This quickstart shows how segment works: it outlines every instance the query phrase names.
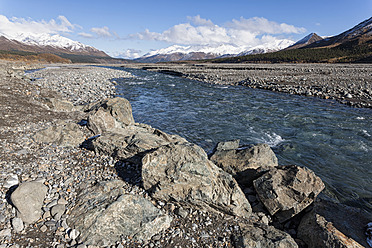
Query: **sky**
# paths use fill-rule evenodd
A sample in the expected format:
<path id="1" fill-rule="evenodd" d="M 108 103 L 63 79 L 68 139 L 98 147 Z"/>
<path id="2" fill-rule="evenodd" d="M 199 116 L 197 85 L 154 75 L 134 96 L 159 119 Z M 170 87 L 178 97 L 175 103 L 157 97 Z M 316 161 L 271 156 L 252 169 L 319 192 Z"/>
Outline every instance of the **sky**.
<path id="1" fill-rule="evenodd" d="M 44 32 L 50 34 L 59 34 L 70 39 L 78 41 L 104 51 L 112 56 L 133 57 L 143 55 L 150 51 L 175 45 L 216 45 L 227 44 L 237 46 L 253 46 L 279 39 L 299 40 L 308 34 L 314 32 L 321 36 L 329 36 L 341 33 L 372 16 L 372 0 L 316 0 L 306 1 L 290 0 L 286 1 L 274 0 L 175 0 L 123 0 L 119 1 L 77 0 L 0 0 L 0 33 L 9 32 Z"/>

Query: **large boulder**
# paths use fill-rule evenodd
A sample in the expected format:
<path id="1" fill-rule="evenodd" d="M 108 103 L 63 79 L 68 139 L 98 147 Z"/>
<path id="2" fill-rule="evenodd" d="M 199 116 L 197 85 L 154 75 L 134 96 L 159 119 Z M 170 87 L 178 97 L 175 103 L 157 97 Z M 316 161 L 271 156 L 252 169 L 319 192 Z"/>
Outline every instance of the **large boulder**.
<path id="1" fill-rule="evenodd" d="M 116 130 L 116 132 L 107 132 L 103 134 L 92 142 L 93 149 L 100 154 L 104 154 L 112 156 L 118 159 L 123 160 L 131 158 L 138 154 L 149 150 L 154 149 L 167 144 L 179 142 L 188 142 L 179 136 L 175 135 L 169 135 L 159 130 L 147 125 L 143 124 L 137 124 L 124 127 Z"/>
<path id="2" fill-rule="evenodd" d="M 312 203 L 316 197 L 325 187 L 321 179 L 314 174 L 310 169 L 293 165 L 286 166 L 279 166 L 271 169 L 259 178 L 254 181 L 254 186 L 259 197 L 259 198 L 271 215 L 275 215 L 280 222 L 284 222 L 301 211 Z"/>
<path id="3" fill-rule="evenodd" d="M 335 247 L 342 248 L 360 248 L 364 247 L 357 242 L 340 231 L 334 226 L 332 222 L 328 222 L 324 217 L 312 211 L 304 216 L 301 221 L 300 225 L 298 228 L 298 237 L 304 241 L 308 246 L 310 248 L 331 248 Z M 341 219 L 345 216 L 340 216 Z"/>
<path id="4" fill-rule="evenodd" d="M 266 247 L 275 248 L 297 248 L 298 246 L 294 239 L 290 235 L 271 226 L 263 224 L 255 224 L 257 223 L 251 225 L 243 224 L 240 225 L 241 232 L 240 235 L 235 235 L 233 238 L 235 242 L 235 248 L 245 248 L 247 247 L 252 248 L 262 248 Z"/>
<path id="5" fill-rule="evenodd" d="M 103 182 L 93 187 L 84 188 L 78 195 L 76 205 L 72 211 L 68 220 L 70 225 L 80 232 L 79 241 L 86 245 L 107 246 L 114 245 L 121 240 L 121 236 L 130 236 L 134 239 L 140 241 L 146 241 L 156 234 L 169 227 L 172 218 L 164 213 L 153 205 L 150 201 L 141 196 L 125 193 L 123 189 L 123 182 L 118 180 Z"/>
<path id="6" fill-rule="evenodd" d="M 42 208 L 43 202 L 47 192 L 47 187 L 41 183 L 33 181 L 34 182 L 26 182 L 19 185 L 16 189 L 11 195 L 11 200 L 12 204 L 16 207 L 18 216 L 27 224 L 31 224 L 38 220 L 41 216 L 42 212 Z"/>
<path id="7" fill-rule="evenodd" d="M 74 123 L 65 123 L 58 125 L 54 125 L 46 129 L 40 131 L 36 133 L 33 137 L 34 141 L 41 143 L 52 143 L 58 145 L 62 147 L 76 147 L 82 144 L 85 140 L 83 131 L 81 130 L 79 125 Z"/>
<path id="8" fill-rule="evenodd" d="M 261 144 L 239 147 L 239 139 L 234 141 L 222 142 L 218 143 L 210 157 L 210 160 L 225 171 L 233 175 L 238 182 L 242 185 L 248 186 L 252 185 L 253 180 L 257 178 L 270 168 L 274 167 L 278 165 L 278 159 L 268 144 Z"/>
<path id="9" fill-rule="evenodd" d="M 248 217 L 251 213 L 251 207 L 237 183 L 232 176 L 219 168 L 210 161 L 203 149 L 194 144 L 188 143 L 172 144 L 160 147 L 152 152 L 148 152 L 142 159 L 142 176 L 144 188 L 156 199 L 167 201 L 174 201 L 191 205 L 210 210 L 221 211 L 230 214 L 243 217 Z"/>
<path id="10" fill-rule="evenodd" d="M 314 204 L 311 212 L 307 213 L 302 219 L 298 229 L 298 237 L 307 243 L 311 247 L 335 247 L 335 243 L 339 247 L 358 247 L 357 243 L 361 246 L 368 247 L 368 243 L 366 242 L 365 227 L 368 223 L 372 221 L 372 217 L 371 214 L 364 210 L 329 201 L 327 200 L 318 198 Z"/>
<path id="11" fill-rule="evenodd" d="M 87 109 L 87 112 L 89 112 L 88 121 L 88 127 L 93 133 L 97 135 L 118 128 L 134 124 L 134 119 L 132 113 L 132 109 L 131 105 L 128 100 L 118 97 L 104 100 L 94 104 Z"/>

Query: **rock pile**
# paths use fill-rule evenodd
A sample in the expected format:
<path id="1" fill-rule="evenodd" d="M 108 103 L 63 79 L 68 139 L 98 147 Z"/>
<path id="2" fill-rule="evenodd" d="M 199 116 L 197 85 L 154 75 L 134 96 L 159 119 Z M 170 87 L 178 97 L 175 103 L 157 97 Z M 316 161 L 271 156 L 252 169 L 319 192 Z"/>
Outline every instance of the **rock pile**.
<path id="1" fill-rule="evenodd" d="M 222 142 L 216 145 L 214 152 L 208 156 L 203 149 L 176 135 L 170 135 L 144 124 L 135 123 L 129 101 L 121 98 L 108 98 L 86 106 L 74 108 L 85 121 L 65 122 L 55 122 L 32 136 L 35 144 L 65 156 L 63 161 L 55 161 L 52 168 L 45 168 L 39 163 L 40 175 L 20 178 L 10 174 L 2 185 L 7 191 L 8 198 L 0 207 L 8 209 L 4 213 L 12 213 L 11 226 L 0 229 L 0 239 L 5 245 L 0 247 L 10 247 L 17 237 L 26 237 L 31 234 L 45 238 L 44 243 L 36 239 L 27 243 L 23 238 L 21 245 L 30 246 L 37 241 L 41 246 L 68 247 L 257 247 L 332 247 L 336 244 L 343 248 L 352 243 L 358 245 L 360 233 L 351 236 L 343 229 L 344 234 L 328 221 L 329 215 L 315 199 L 324 187 L 323 181 L 308 169 L 293 165 L 281 166 L 272 150 L 265 144 L 240 146 L 238 141 Z M 329 239 L 325 242 L 321 240 L 326 234 Z M 307 231 L 315 229 L 317 236 Z M 84 156 L 71 155 L 78 152 Z M 92 150 L 95 154 L 89 153 L 86 149 Z M 2 220 L 11 220 L 7 216 Z M 53 173 L 52 180 L 48 173 Z"/>

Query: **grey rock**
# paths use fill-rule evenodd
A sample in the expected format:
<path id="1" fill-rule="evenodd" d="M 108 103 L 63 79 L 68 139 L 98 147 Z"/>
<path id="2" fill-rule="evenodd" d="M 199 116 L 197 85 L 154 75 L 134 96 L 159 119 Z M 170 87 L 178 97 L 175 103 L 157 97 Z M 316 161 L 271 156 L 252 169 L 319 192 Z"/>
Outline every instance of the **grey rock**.
<path id="1" fill-rule="evenodd" d="M 153 205 L 150 201 L 141 196 L 124 193 L 122 181 L 116 180 L 102 183 L 92 188 L 85 189 L 78 194 L 76 206 L 72 211 L 68 221 L 70 226 L 80 231 L 80 240 L 87 245 L 94 245 L 105 246 L 112 245 L 121 240 L 121 236 L 132 236 L 135 240 L 146 241 L 159 232 L 168 228 L 172 218 L 164 213 Z"/>
<path id="2" fill-rule="evenodd" d="M 154 151 L 147 153 L 142 160 L 142 176 L 144 188 L 156 199 L 168 202 L 172 200 L 178 202 L 191 204 L 208 210 L 221 211 L 233 215 L 246 217 L 251 214 L 251 208 L 246 198 L 233 177 L 219 168 L 210 161 L 203 149 L 194 144 L 188 143 L 172 144 L 161 147 Z"/>
<path id="3" fill-rule="evenodd" d="M 40 228 L 41 233 L 42 232 L 46 232 L 48 229 L 46 225 L 42 225 Z"/>
<path id="4" fill-rule="evenodd" d="M 187 142 L 186 140 L 176 135 L 169 135 L 159 130 L 147 125 L 143 124 L 136 125 L 127 126 L 116 130 L 116 133 L 108 132 L 95 139 L 92 144 L 95 151 L 102 154 L 109 155 L 121 160 L 127 159 L 132 157 L 138 154 L 158 147 L 164 145 L 171 143 L 180 142 Z"/>
<path id="5" fill-rule="evenodd" d="M 234 140 L 222 142 L 218 142 L 214 149 L 213 153 L 218 152 L 216 151 L 231 150 L 238 149 L 239 147 L 240 140 L 238 139 L 236 140 Z"/>
<path id="6" fill-rule="evenodd" d="M 11 230 L 7 228 L 7 229 L 0 230 L 0 237 L 11 236 Z"/>
<path id="7" fill-rule="evenodd" d="M 245 147 L 239 147 L 238 140 L 233 143 L 229 142 L 219 142 L 210 157 L 210 160 L 225 171 L 229 173 L 234 176 L 237 181 L 242 185 L 251 186 L 254 179 L 256 179 L 266 171 L 270 168 L 278 165 L 278 161 L 277 158 L 272 150 L 269 145 L 265 144 L 252 145 Z"/>
<path id="8" fill-rule="evenodd" d="M 133 117 L 132 112 L 132 108 L 128 100 L 118 97 L 117 98 L 107 99 L 99 102 L 90 107 L 86 112 L 89 112 L 88 121 L 88 128 L 96 135 L 116 128 L 120 128 L 127 125 L 131 125 L 135 123 Z"/>
<path id="9" fill-rule="evenodd" d="M 52 216 L 55 220 L 59 220 L 64 213 L 65 211 L 65 205 L 60 204 L 56 204 L 58 205 L 53 206 L 50 211 L 50 212 Z"/>
<path id="10" fill-rule="evenodd" d="M 233 238 L 235 242 L 235 247 L 239 248 L 243 248 L 247 247 L 252 248 L 261 248 L 265 247 L 276 248 L 297 248 L 298 246 L 292 237 L 288 234 L 284 232 L 274 228 L 274 227 L 263 224 L 259 224 L 247 225 L 244 224 L 240 225 L 241 233 L 238 235 L 234 235 Z"/>
<path id="11" fill-rule="evenodd" d="M 368 222 L 372 220 L 370 213 L 360 209 L 333 202 L 323 199 L 317 199 L 313 206 L 312 211 L 306 214 L 303 218 L 298 228 L 298 237 L 305 241 L 310 247 L 315 247 L 319 244 L 329 245 L 325 247 L 335 247 L 329 244 L 340 244 L 340 247 L 354 243 L 358 242 L 361 246 L 368 247 L 365 237 L 365 232 L 364 227 Z"/>
<path id="12" fill-rule="evenodd" d="M 302 239 L 308 246 L 310 248 L 325 247 L 329 248 L 333 247 L 348 248 L 360 248 L 364 247 L 354 240 L 348 237 L 337 229 L 332 223 L 327 221 L 323 216 L 317 214 L 312 211 L 304 216 L 298 228 L 298 237 Z"/>
<path id="13" fill-rule="evenodd" d="M 35 134 L 33 137 L 34 141 L 41 143 L 52 143 L 58 145 L 62 147 L 76 147 L 80 145 L 84 140 L 84 133 L 80 129 L 79 125 L 74 123 L 67 123 L 60 125 L 52 126 Z"/>
<path id="14" fill-rule="evenodd" d="M 46 186 L 38 182 L 26 182 L 21 184 L 20 184 L 18 188 L 11 194 L 11 200 L 14 205 L 18 211 L 19 216 L 25 224 L 30 224 L 38 220 L 41 216 L 42 212 L 41 208 L 48 189 Z"/>
<path id="15" fill-rule="evenodd" d="M 18 184 L 19 183 L 18 176 L 14 174 L 10 174 L 6 180 L 3 186 L 6 188 L 11 188 L 13 186 Z"/>
<path id="16" fill-rule="evenodd" d="M 176 214 L 183 218 L 186 218 L 188 215 L 187 209 L 186 211 L 184 208 L 180 207 L 176 209 L 175 212 Z"/>
<path id="17" fill-rule="evenodd" d="M 15 217 L 17 218 L 13 218 L 11 221 L 12 226 L 15 232 L 17 232 L 17 233 L 22 231 L 24 229 L 24 225 L 22 219 L 20 218 Z"/>
<path id="18" fill-rule="evenodd" d="M 52 97 L 50 98 L 45 98 L 43 102 L 51 109 L 57 111 L 67 111 L 69 112 L 74 110 L 74 105 L 70 102 L 66 100 L 65 100 Z"/>
<path id="19" fill-rule="evenodd" d="M 261 201 L 272 216 L 275 215 L 280 222 L 284 222 L 301 211 L 312 203 L 316 197 L 325 187 L 321 179 L 314 174 L 310 169 L 293 165 L 289 165 L 287 166 L 281 166 L 273 168 L 262 176 L 254 181 L 254 186 Z"/>
<path id="20" fill-rule="evenodd" d="M 77 239 L 80 234 L 80 233 L 79 231 L 75 229 L 71 229 L 68 234 L 70 239 L 75 240 Z"/>

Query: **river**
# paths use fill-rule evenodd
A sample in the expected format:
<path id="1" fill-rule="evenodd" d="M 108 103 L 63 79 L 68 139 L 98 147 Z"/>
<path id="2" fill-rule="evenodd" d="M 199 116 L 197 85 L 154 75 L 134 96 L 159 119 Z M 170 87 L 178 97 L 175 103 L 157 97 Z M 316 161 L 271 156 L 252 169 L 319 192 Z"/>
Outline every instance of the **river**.
<path id="1" fill-rule="evenodd" d="M 286 94 L 248 88 L 243 86 L 228 86 L 214 85 L 142 70 L 121 68 L 134 74 L 136 78 L 118 79 L 117 91 L 118 95 L 131 101 L 135 122 L 145 123 L 171 134 L 177 134 L 202 147 L 208 152 L 212 150 L 217 142 L 236 139 L 240 139 L 240 144 L 266 143 L 270 145 L 279 159 L 279 164 L 294 164 L 312 169 L 326 184 L 325 195 L 338 202 L 362 208 L 372 213 L 372 109 L 364 109 L 352 108 L 334 101 Z"/>

